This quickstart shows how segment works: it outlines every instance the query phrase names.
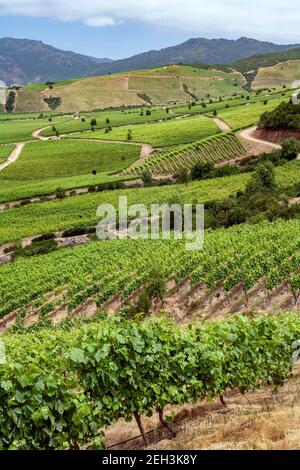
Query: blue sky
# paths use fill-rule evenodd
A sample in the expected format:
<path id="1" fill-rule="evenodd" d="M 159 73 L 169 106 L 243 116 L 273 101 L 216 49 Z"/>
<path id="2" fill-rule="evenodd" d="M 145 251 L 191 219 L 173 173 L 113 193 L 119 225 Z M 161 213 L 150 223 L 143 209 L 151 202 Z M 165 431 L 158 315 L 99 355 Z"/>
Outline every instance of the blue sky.
<path id="1" fill-rule="evenodd" d="M 130 21 L 120 25 L 97 28 L 87 26 L 79 21 L 63 22 L 52 19 L 27 17 L 25 21 L 23 16 L 12 16 L 9 17 L 5 16 L 0 16 L 0 37 L 8 37 L 34 39 L 41 40 L 46 43 L 65 50 L 69 50 L 97 57 L 108 57 L 114 59 L 123 58 L 152 49 L 158 49 L 178 44 L 191 37 L 189 33 L 173 30 L 172 29 L 138 22 Z"/>
<path id="2" fill-rule="evenodd" d="M 75 51 L 99 57 L 122 58 L 151 49 L 157 49 L 177 44 L 191 37 L 201 37 L 214 38 L 223 37 L 234 39 L 245 36 L 282 43 L 300 43 L 299 27 L 300 5 L 298 0 L 215 0 L 65 0 L 0 0 L 0 37 L 11 37 L 37 39 L 62 49 Z"/>

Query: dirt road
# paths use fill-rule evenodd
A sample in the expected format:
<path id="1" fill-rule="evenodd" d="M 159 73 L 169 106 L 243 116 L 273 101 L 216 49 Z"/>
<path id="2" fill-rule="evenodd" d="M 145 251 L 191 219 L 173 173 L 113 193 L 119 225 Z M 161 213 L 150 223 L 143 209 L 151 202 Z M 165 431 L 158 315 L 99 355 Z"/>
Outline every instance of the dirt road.
<path id="1" fill-rule="evenodd" d="M 229 125 L 225 122 L 224 121 L 217 117 L 216 117 L 212 119 L 219 128 L 221 131 L 225 132 L 229 132 L 231 129 Z"/>
<path id="2" fill-rule="evenodd" d="M 0 165 L 0 172 L 2 171 L 17 160 L 19 157 L 25 145 L 25 143 L 21 142 L 23 143 L 16 143 L 14 148 L 12 152 L 8 158 L 1 164 Z"/>

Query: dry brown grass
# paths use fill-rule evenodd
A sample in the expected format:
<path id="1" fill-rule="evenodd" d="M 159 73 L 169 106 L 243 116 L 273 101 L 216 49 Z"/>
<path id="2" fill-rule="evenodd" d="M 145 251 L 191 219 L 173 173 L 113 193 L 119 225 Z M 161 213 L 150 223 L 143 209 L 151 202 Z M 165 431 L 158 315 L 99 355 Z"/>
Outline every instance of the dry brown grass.
<path id="1" fill-rule="evenodd" d="M 283 85 L 290 86 L 296 80 L 300 79 L 300 60 L 290 60 L 283 63 L 280 63 L 274 66 L 267 67 L 259 69 L 258 73 L 252 85 L 253 89 L 267 88 L 272 87 L 279 87 Z"/>
<path id="2" fill-rule="evenodd" d="M 224 414 L 219 412 L 208 412 L 205 417 L 198 419 L 187 424 L 174 440 L 163 440 L 156 445 L 155 449 L 177 449 L 186 450 L 191 449 L 220 450 L 292 450 L 300 448 L 300 367 L 296 367 L 294 373 L 294 377 L 286 383 L 284 387 L 274 396 L 269 388 L 264 388 L 257 392 L 249 393 L 244 397 L 240 394 L 234 395 L 227 399 L 229 412 Z"/>

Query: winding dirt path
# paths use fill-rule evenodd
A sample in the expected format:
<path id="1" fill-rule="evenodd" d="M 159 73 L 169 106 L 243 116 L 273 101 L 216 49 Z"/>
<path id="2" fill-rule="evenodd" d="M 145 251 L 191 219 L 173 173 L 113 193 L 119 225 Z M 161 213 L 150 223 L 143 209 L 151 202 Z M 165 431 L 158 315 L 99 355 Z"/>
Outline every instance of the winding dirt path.
<path id="1" fill-rule="evenodd" d="M 42 136 L 41 133 L 42 132 L 50 128 L 52 126 L 45 126 L 45 127 L 38 129 L 37 129 L 32 133 L 32 137 L 36 138 L 40 140 L 45 141 L 49 140 L 49 137 Z"/>
<path id="2" fill-rule="evenodd" d="M 8 158 L 1 164 L 0 165 L 0 172 L 2 171 L 17 160 L 21 154 L 26 142 L 22 142 L 20 143 L 16 143 L 14 148 L 12 152 Z"/>
<path id="3" fill-rule="evenodd" d="M 257 138 L 257 137 L 253 135 L 258 128 L 258 126 L 253 126 L 251 127 L 246 129 L 239 132 L 238 135 L 241 139 L 243 139 L 248 142 L 253 144 L 258 147 L 259 151 L 257 154 L 267 151 L 267 149 L 272 150 L 278 150 L 282 148 L 281 145 L 273 143 L 263 139 Z M 297 158 L 297 160 L 300 160 L 300 153 Z"/>
<path id="4" fill-rule="evenodd" d="M 221 119 L 217 117 L 216 117 L 212 119 L 222 132 L 228 132 L 232 129 L 231 128 L 226 122 Z"/>
<path id="5" fill-rule="evenodd" d="M 255 131 L 256 131 L 258 127 L 257 126 L 253 126 L 251 127 L 246 129 L 240 132 L 239 131 L 239 136 L 248 141 L 254 143 L 259 144 L 263 144 L 273 149 L 281 149 L 281 146 L 279 145 L 265 140 L 259 139 L 253 135 Z"/>

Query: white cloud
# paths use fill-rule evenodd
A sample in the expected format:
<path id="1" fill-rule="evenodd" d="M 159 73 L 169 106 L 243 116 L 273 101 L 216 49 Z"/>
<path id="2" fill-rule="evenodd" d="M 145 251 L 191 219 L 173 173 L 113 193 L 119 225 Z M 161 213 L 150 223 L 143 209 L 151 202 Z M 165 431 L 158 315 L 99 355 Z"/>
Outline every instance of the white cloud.
<path id="1" fill-rule="evenodd" d="M 199 36 L 217 36 L 236 37 L 240 35 L 244 35 L 261 38 L 268 38 L 298 42 L 299 30 L 300 4 L 298 0 L 246 0 L 108 0 L 4 0 L 0 0 L 0 14 L 16 14 L 49 17 L 64 21 L 79 20 L 89 26 L 100 27 L 113 25 L 131 20 L 143 22 L 158 26 L 163 26 L 193 33 Z"/>
<path id="2" fill-rule="evenodd" d="M 114 26 L 116 23 L 117 22 L 113 19 L 115 18 L 107 17 L 103 17 L 105 16 L 100 17 L 96 16 L 97 17 L 93 17 L 85 19 L 84 22 L 87 26 L 98 27 L 110 26 Z"/>

